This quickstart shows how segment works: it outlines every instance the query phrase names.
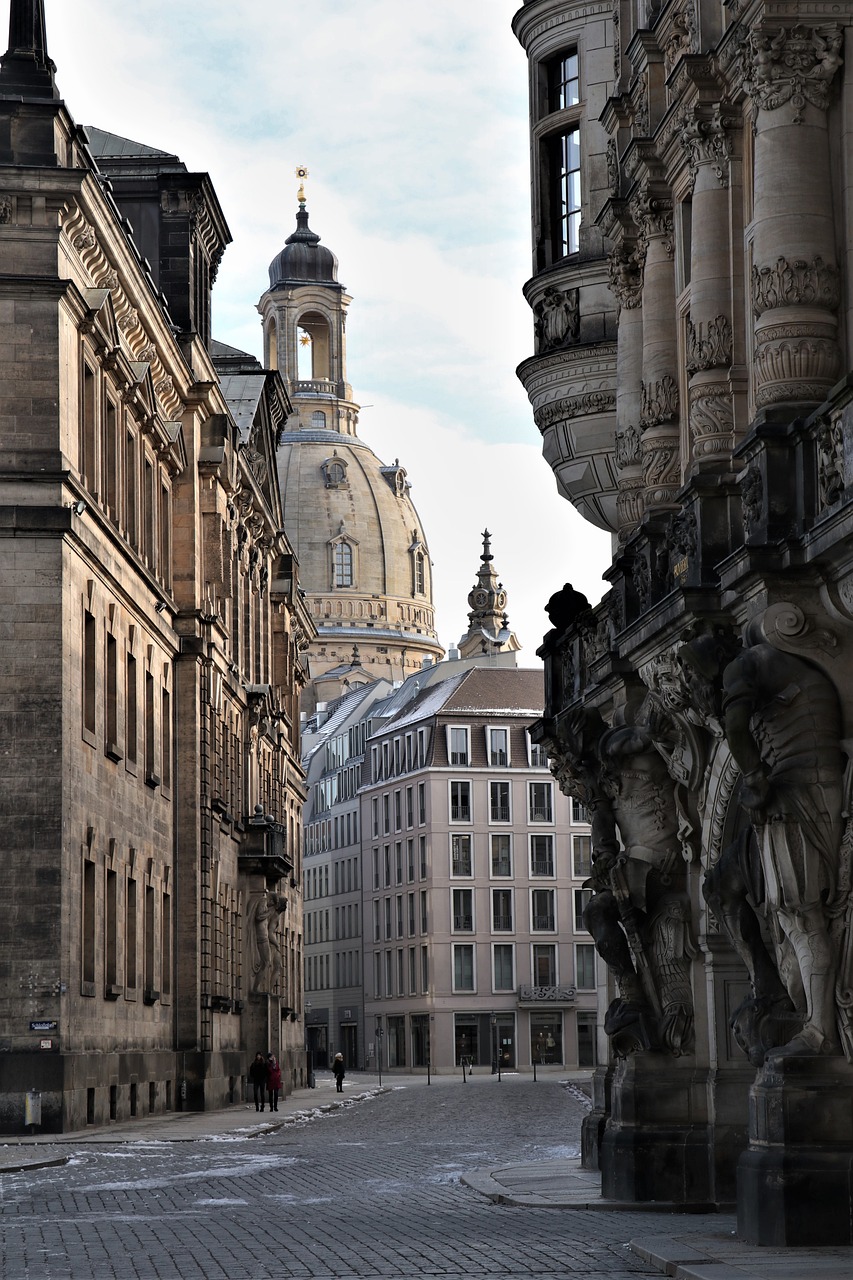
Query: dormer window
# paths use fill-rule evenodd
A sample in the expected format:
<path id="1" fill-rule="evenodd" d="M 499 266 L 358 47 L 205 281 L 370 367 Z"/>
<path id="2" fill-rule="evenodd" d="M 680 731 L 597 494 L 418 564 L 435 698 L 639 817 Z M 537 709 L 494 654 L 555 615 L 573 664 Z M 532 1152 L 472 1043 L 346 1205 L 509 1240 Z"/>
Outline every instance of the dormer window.
<path id="1" fill-rule="evenodd" d="M 346 460 L 339 456 L 336 450 L 331 457 L 326 459 L 321 465 L 324 477 L 325 487 L 329 489 L 347 487 L 347 465 Z M 325 415 L 321 415 L 325 426 Z"/>

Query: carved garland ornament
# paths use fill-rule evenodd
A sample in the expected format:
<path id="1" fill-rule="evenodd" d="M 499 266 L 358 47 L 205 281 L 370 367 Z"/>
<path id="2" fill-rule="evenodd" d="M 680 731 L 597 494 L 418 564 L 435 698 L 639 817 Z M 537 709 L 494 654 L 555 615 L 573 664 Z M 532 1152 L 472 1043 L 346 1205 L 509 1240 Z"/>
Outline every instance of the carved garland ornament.
<path id="1" fill-rule="evenodd" d="M 732 353 L 732 325 L 725 315 L 719 315 L 707 321 L 694 322 L 692 316 L 688 316 L 686 323 L 686 363 L 687 371 L 692 374 L 698 371 L 727 366 L 731 363 Z"/>
<path id="2" fill-rule="evenodd" d="M 577 417 L 615 411 L 616 403 L 615 393 L 611 392 L 590 392 L 582 396 L 565 398 L 543 406 L 534 415 L 534 420 L 541 431 L 559 423 Z"/>
<path id="3" fill-rule="evenodd" d="M 830 85 L 843 60 L 840 54 L 842 35 L 840 26 L 830 26 L 811 28 L 799 24 L 789 30 L 782 27 L 775 35 L 755 27 L 751 33 L 749 50 L 751 65 L 747 87 L 760 107 L 772 111 L 789 101 L 794 110 L 793 123 L 802 123 L 807 102 L 821 110 L 827 110 Z"/>

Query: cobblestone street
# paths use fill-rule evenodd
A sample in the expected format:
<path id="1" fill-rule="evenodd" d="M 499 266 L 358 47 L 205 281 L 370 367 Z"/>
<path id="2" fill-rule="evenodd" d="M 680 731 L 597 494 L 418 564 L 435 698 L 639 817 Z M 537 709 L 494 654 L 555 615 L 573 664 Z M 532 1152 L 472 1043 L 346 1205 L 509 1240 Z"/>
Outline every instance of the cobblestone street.
<path id="1" fill-rule="evenodd" d="M 673 1218 L 662 1214 L 509 1207 L 492 1203 L 460 1181 L 462 1173 L 504 1162 L 552 1160 L 576 1154 L 584 1105 L 574 1093 L 556 1081 L 476 1076 L 464 1086 L 458 1078 L 407 1080 L 404 1086 L 337 1111 L 253 1139 L 241 1134 L 194 1142 L 140 1140 L 71 1144 L 66 1166 L 4 1174 L 0 1180 L 4 1280 L 72 1277 L 76 1280 L 193 1280 L 292 1277 L 345 1280 L 366 1277 L 410 1278 L 440 1276 L 450 1280 L 494 1276 L 509 1280 L 552 1280 L 574 1274 L 615 1280 L 654 1275 L 626 1247 L 633 1236 L 671 1230 Z M 679 1216 L 678 1232 L 708 1230 L 708 1217 Z M 244 1113 L 247 1123 L 258 1118 L 253 1109 Z"/>

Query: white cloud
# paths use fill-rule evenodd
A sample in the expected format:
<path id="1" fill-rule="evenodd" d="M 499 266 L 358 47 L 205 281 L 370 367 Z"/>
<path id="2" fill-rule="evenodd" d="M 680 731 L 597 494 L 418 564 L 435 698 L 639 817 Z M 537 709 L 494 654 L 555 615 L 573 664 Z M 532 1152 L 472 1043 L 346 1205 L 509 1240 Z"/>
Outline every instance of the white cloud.
<path id="1" fill-rule="evenodd" d="M 493 532 L 496 562 L 510 594 L 510 614 L 531 659 L 547 622 L 542 606 L 566 579 L 597 597 L 601 570 L 609 559 L 608 540 L 584 524 L 557 492 L 514 367 L 532 350 L 532 324 L 520 289 L 530 271 L 526 60 L 509 27 L 519 0 L 430 0 L 428 6 L 389 0 L 254 0 L 238 9 L 231 0 L 148 0 L 144 5 L 117 7 L 113 0 L 46 0 L 49 45 L 60 85 L 75 119 L 178 153 L 191 169 L 209 170 L 234 237 L 222 265 L 213 300 L 216 336 L 260 355 L 260 323 L 254 306 L 266 286 L 268 264 L 294 226 L 297 163 L 308 164 L 311 225 L 340 259 L 340 277 L 354 297 L 348 333 L 349 378 L 357 400 L 377 406 L 362 415 L 362 435 L 385 460 L 399 455 L 408 467 L 434 558 L 440 631 L 445 644 L 461 635 L 485 525 Z"/>

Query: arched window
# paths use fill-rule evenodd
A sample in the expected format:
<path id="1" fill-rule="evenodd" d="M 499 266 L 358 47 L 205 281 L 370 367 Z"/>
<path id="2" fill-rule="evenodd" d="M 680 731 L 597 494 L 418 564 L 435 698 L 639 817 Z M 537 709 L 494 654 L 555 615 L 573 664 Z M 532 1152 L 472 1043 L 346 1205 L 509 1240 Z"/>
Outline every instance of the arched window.
<path id="1" fill-rule="evenodd" d="M 414 584 L 415 594 L 421 595 L 425 594 L 425 567 L 424 556 L 422 552 L 418 551 L 414 557 Z"/>
<path id="2" fill-rule="evenodd" d="M 275 319 L 271 319 L 267 329 L 267 367 L 273 371 L 278 368 L 277 331 L 277 325 Z"/>
<path id="3" fill-rule="evenodd" d="M 334 582 L 336 587 L 351 587 L 353 583 L 353 555 L 352 548 L 348 542 L 339 540 L 334 549 Z"/>
<path id="4" fill-rule="evenodd" d="M 322 430 L 326 428 L 326 415 L 324 411 L 320 410 L 312 411 L 311 420 L 312 426 L 313 428 Z"/>

